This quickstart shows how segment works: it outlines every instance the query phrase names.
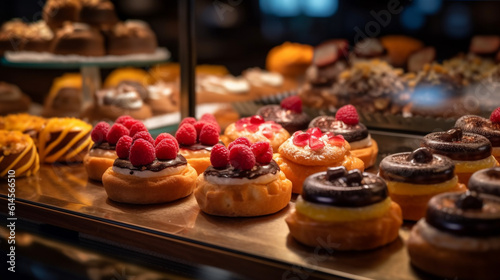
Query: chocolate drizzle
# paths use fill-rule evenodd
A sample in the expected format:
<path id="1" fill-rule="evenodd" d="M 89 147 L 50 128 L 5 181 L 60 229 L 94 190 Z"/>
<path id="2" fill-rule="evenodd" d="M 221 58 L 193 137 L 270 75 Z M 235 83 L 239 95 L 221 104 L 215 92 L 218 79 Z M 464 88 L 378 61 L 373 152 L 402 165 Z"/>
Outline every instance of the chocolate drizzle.
<path id="1" fill-rule="evenodd" d="M 100 143 L 94 143 L 91 148 L 92 149 L 112 150 L 113 152 L 116 148 L 116 145 L 111 145 L 107 142 L 102 142 Z"/>
<path id="2" fill-rule="evenodd" d="M 458 119 L 454 126 L 461 128 L 464 132 L 468 132 L 478 134 L 483 136 L 487 138 L 491 143 L 493 147 L 500 147 L 500 123 L 493 123 L 488 119 L 479 116 L 471 115 L 467 115 Z"/>
<path id="3" fill-rule="evenodd" d="M 113 164 L 114 167 L 116 167 L 130 170 L 130 175 L 133 175 L 134 171 L 146 171 L 158 172 L 163 170 L 167 168 L 176 167 L 184 165 L 187 165 L 187 161 L 182 155 L 178 154 L 176 158 L 171 160 L 160 160 L 156 159 L 150 164 L 143 166 L 138 166 L 140 167 L 133 166 L 129 160 L 121 159 L 116 159 Z"/>
<path id="4" fill-rule="evenodd" d="M 347 142 L 353 142 L 362 140 L 368 137 L 369 133 L 367 129 L 364 125 L 360 123 L 356 125 L 348 125 L 341 121 L 337 121 L 334 116 L 319 116 L 312 120 L 309 125 L 309 128 L 318 127 L 324 133 L 329 132 L 333 132 L 334 134 L 338 134 L 342 135 Z"/>
<path id="5" fill-rule="evenodd" d="M 429 148 L 433 154 L 440 154 L 448 157 L 454 160 L 465 161 L 472 161 L 484 159 L 491 156 L 492 146 L 488 139 L 481 135 L 470 133 L 460 133 L 458 129 L 453 129 L 446 132 L 437 132 L 426 135 L 421 142 L 421 146 Z"/>
<path id="6" fill-rule="evenodd" d="M 250 170 L 242 170 L 236 169 L 230 165 L 226 168 L 222 169 L 218 169 L 211 166 L 208 167 L 203 174 L 206 176 L 212 176 L 222 178 L 233 178 L 240 179 L 244 178 L 249 179 L 254 179 L 261 176 L 269 174 L 275 174 L 280 171 L 279 167 L 275 161 L 271 160 L 270 164 L 262 165 L 258 163 Z"/>
<path id="7" fill-rule="evenodd" d="M 205 150 L 209 152 L 212 150 L 213 146 L 205 145 L 204 145 L 200 143 L 196 143 L 192 145 L 184 145 L 180 144 L 180 149 L 183 149 L 195 151 Z M 223 144 L 220 140 L 219 143 L 219 144 Z"/>
<path id="8" fill-rule="evenodd" d="M 491 168 L 480 170 L 474 173 L 471 177 L 468 184 L 468 188 L 472 191 L 494 195 L 500 197 L 500 167 Z"/>
<path id="9" fill-rule="evenodd" d="M 306 129 L 310 119 L 308 115 L 304 113 L 297 113 L 293 111 L 284 109 L 277 105 L 268 105 L 262 107 L 258 110 L 256 114 L 262 116 L 265 121 L 273 121 L 279 124 L 284 128 L 291 134 L 298 130 L 302 130 Z"/>

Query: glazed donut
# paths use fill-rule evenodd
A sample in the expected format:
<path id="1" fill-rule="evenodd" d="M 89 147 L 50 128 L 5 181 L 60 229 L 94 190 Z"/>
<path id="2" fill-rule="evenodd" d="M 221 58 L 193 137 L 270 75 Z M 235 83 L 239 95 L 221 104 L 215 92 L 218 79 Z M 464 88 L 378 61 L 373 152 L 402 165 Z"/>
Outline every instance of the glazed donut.
<path id="1" fill-rule="evenodd" d="M 500 167 L 495 167 L 493 168 L 485 169 L 475 172 L 470 178 L 468 186 L 469 190 L 478 192 L 479 193 L 484 193 L 500 197 Z"/>
<path id="2" fill-rule="evenodd" d="M 492 148 L 492 154 L 499 162 L 500 158 L 500 123 L 496 122 L 492 122 L 491 120 L 478 116 L 472 115 L 467 115 L 458 119 L 455 124 L 455 127 L 462 129 L 462 131 L 481 135 L 487 138 L 491 142 Z"/>
<path id="3" fill-rule="evenodd" d="M 15 177 L 29 176 L 36 174 L 39 169 L 39 157 L 36 148 L 32 139 L 30 136 L 18 131 L 12 131 L 0 130 L 0 177 L 8 177 L 10 170 L 15 170 Z"/>
<path id="4" fill-rule="evenodd" d="M 324 246 L 328 244 L 332 249 L 344 251 L 349 250 L 366 250 L 376 248 L 387 244 L 397 239 L 402 221 L 402 215 L 400 207 L 388 197 L 385 181 L 373 174 L 362 173 L 358 170 L 347 171 L 344 167 L 329 168 L 326 172 L 317 173 L 308 177 L 304 183 L 304 188 L 302 194 L 296 201 L 296 209 L 286 219 L 291 235 L 300 243 L 310 246 Z"/>

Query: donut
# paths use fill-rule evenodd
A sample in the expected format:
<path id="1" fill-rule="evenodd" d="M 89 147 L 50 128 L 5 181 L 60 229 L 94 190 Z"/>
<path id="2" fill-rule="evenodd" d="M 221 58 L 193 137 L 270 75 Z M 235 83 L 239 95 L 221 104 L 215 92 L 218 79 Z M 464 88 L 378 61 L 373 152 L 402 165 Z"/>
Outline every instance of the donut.
<path id="1" fill-rule="evenodd" d="M 481 135 L 487 138 L 491 142 L 492 148 L 492 154 L 497 160 L 500 160 L 500 122 L 493 122 L 490 120 L 479 116 L 471 115 L 466 115 L 458 119 L 455 124 L 455 127 L 460 128 L 464 132 L 473 133 Z"/>
<path id="2" fill-rule="evenodd" d="M 473 191 L 480 193 L 484 193 L 500 197 L 500 167 L 495 167 L 493 168 L 483 169 L 473 173 L 470 179 L 468 185 L 468 190 Z"/>
<path id="3" fill-rule="evenodd" d="M 500 255 L 500 198 L 485 194 L 478 194 L 474 192 L 461 193 L 443 193 L 432 198 L 429 202 L 425 218 L 420 220 L 412 229 L 407 244 L 408 252 L 412 263 L 415 267 L 442 278 L 451 279 L 499 279 L 497 266 Z"/>
<path id="4" fill-rule="evenodd" d="M 318 246 L 330 246 L 334 244 L 332 248 L 339 251 L 364 250 L 373 249 L 387 244 L 398 238 L 399 228 L 402 224 L 402 215 L 400 207 L 388 196 L 387 187 L 383 179 L 373 174 L 362 172 L 358 170 L 347 171 L 344 166 L 332 168 L 309 176 L 304 182 L 302 194 L 297 198 L 295 210 L 285 219 L 291 235 L 294 239 L 305 245 L 313 247 Z"/>
<path id="5" fill-rule="evenodd" d="M 273 121 L 281 126 L 285 129 L 291 134 L 299 130 L 303 130 L 307 129 L 310 118 L 306 113 L 302 112 L 302 103 L 301 99 L 297 96 L 293 96 L 283 99 L 280 105 L 267 105 L 262 107 L 257 111 L 256 115 L 259 115 L 263 117 L 265 121 Z"/>
<path id="6" fill-rule="evenodd" d="M 221 139 L 226 145 L 241 137 L 246 137 L 251 143 L 255 143 L 261 141 L 269 142 L 276 153 L 280 145 L 288 139 L 291 135 L 282 126 L 272 121 L 265 121 L 260 115 L 253 115 L 255 116 L 240 119 L 236 122 L 229 125 L 225 130 L 223 136 L 222 134 Z"/>
<path id="7" fill-rule="evenodd" d="M 47 123 L 47 119 L 41 117 L 23 113 L 20 114 L 11 114 L 4 117 L 0 117 L 0 129 L 12 131 L 19 131 L 23 133 L 31 136 L 37 146 L 38 140 L 38 136 Z"/>
<path id="8" fill-rule="evenodd" d="M 476 134 L 464 132 L 459 128 L 455 128 L 444 132 L 436 132 L 428 134 L 421 140 L 421 146 L 429 148 L 433 154 L 440 154 L 449 157 L 455 165 L 455 172 L 458 177 L 460 183 L 467 184 L 472 173 L 481 169 L 490 168 L 498 165 L 498 162 L 492 154 L 492 146 L 489 140 L 483 136 Z"/>
<path id="9" fill-rule="evenodd" d="M 30 176 L 36 174 L 39 169 L 39 157 L 34 143 L 31 137 L 28 135 L 18 131 L 12 131 L 0 130 L 0 177 L 6 177 L 11 174 L 12 169 L 16 178 L 17 177 Z"/>
<path id="10" fill-rule="evenodd" d="M 302 185 L 306 177 L 315 173 L 327 170 L 328 167 L 344 166 L 349 170 L 355 169 L 364 170 L 364 162 L 350 154 L 350 145 L 341 135 L 337 136 L 330 133 L 323 134 L 318 128 L 313 128 L 305 132 L 298 131 L 280 146 L 278 152 L 274 156 L 275 161 L 279 164 L 280 168 L 293 184 L 293 193 L 301 193 L 302 189 Z"/>
<path id="11" fill-rule="evenodd" d="M 419 148 L 412 152 L 399 153 L 387 156 L 381 161 L 379 169 L 379 175 L 386 180 L 391 199 L 400 205 L 405 220 L 416 221 L 425 216 L 425 213 L 428 201 L 435 195 L 443 192 L 458 191 L 462 192 L 466 190 L 465 184 L 458 183 L 458 178 L 454 173 L 454 164 L 452 160 L 444 156 L 431 153 L 430 149 L 426 148 Z"/>

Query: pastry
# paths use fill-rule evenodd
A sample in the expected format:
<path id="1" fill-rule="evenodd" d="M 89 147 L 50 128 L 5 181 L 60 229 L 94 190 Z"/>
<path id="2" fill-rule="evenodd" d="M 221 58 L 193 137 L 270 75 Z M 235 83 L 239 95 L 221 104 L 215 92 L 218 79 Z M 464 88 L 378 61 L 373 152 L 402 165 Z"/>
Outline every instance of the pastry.
<path id="1" fill-rule="evenodd" d="M 318 127 L 323 133 L 331 132 L 337 135 L 342 135 L 347 142 L 349 142 L 351 149 L 351 154 L 364 162 L 365 168 L 372 167 L 375 163 L 378 153 L 378 144 L 371 136 L 367 128 L 361 123 L 359 123 L 359 117 L 354 106 L 350 105 L 347 105 L 340 108 L 337 112 L 335 117 L 331 116 L 321 116 L 317 117 L 310 122 L 309 127 L 310 128 Z"/>
<path id="2" fill-rule="evenodd" d="M 292 96 L 282 100 L 280 105 L 267 105 L 262 107 L 257 111 L 256 115 L 259 115 L 263 117 L 265 121 L 273 121 L 280 125 L 284 128 L 291 134 L 299 130 L 303 130 L 307 128 L 310 118 L 306 113 L 302 112 L 302 100 L 297 96 Z"/>
<path id="3" fill-rule="evenodd" d="M 429 148 L 433 154 L 440 154 L 449 157 L 455 165 L 455 172 L 460 183 L 467 184 L 472 173 L 482 169 L 498 166 L 498 163 L 493 155 L 491 154 L 492 148 L 490 141 L 486 138 L 480 135 L 471 133 L 463 132 L 461 129 L 457 128 L 442 132 L 436 132 L 426 135 L 421 142 L 421 146 Z"/>
<path id="4" fill-rule="evenodd" d="M 30 176 L 36 174 L 39 168 L 39 157 L 33 141 L 30 136 L 18 131 L 14 131 L 0 130 L 0 177 L 14 176 L 12 177 L 17 178 L 24 176 Z"/>
<path id="5" fill-rule="evenodd" d="M 148 95 L 145 101 L 151 108 L 154 115 L 160 115 L 179 111 L 180 98 L 179 89 L 179 84 L 175 82 L 166 83 L 161 81 L 151 85 L 147 86 Z"/>
<path id="6" fill-rule="evenodd" d="M 56 31 L 55 32 L 55 36 L 50 49 L 52 53 L 60 55 L 69 55 L 94 56 L 103 56 L 106 54 L 104 46 L 104 39 L 100 32 L 86 24 L 82 23 L 75 23 L 65 22 L 64 26 Z"/>
<path id="7" fill-rule="evenodd" d="M 411 55 L 424 47 L 423 42 L 414 38 L 408 36 L 400 35 L 388 35 L 380 38 L 381 43 L 387 51 L 388 57 L 388 62 L 395 67 L 406 67 L 410 56 Z"/>
<path id="8" fill-rule="evenodd" d="M 127 67 L 119 68 L 112 71 L 106 78 L 104 82 L 104 88 L 110 88 L 117 87 L 120 83 L 125 82 L 133 82 L 138 83 L 144 87 L 145 87 L 149 84 L 150 76 L 145 70 L 139 68 Z"/>
<path id="9" fill-rule="evenodd" d="M 293 184 L 293 193 L 301 193 L 304 180 L 310 175 L 327 170 L 330 167 L 344 166 L 349 170 L 355 169 L 364 170 L 364 164 L 362 160 L 353 156 L 350 152 L 350 146 L 348 142 L 344 140 L 343 136 L 334 134 L 329 132 L 323 134 L 319 128 L 311 128 L 305 132 L 297 131 L 279 147 L 278 152 L 274 158 L 286 176 Z"/>
<path id="10" fill-rule="evenodd" d="M 79 20 L 79 16 L 82 5 L 80 0 L 48 0 L 43 8 L 42 15 L 43 19 L 51 29 L 56 29 L 62 27 L 65 22 L 76 22 Z"/>
<path id="11" fill-rule="evenodd" d="M 478 55 L 487 56 L 491 56 L 489 57 L 495 56 L 500 49 L 500 36 L 494 35 L 477 35 L 472 37 L 469 49 L 470 52 Z"/>
<path id="12" fill-rule="evenodd" d="M 180 67 L 178 63 L 173 63 L 169 62 L 155 65 L 150 68 L 149 73 L 151 77 L 150 83 L 156 83 L 161 81 L 166 83 L 171 82 L 178 82 L 180 75 Z M 209 65 L 204 64 L 196 66 L 195 71 L 196 75 L 206 75 L 225 76 L 229 74 L 228 70 L 225 66 L 221 65 Z"/>
<path id="13" fill-rule="evenodd" d="M 42 115 L 45 117 L 79 117 L 80 115 L 83 104 L 82 83 L 82 78 L 80 74 L 72 73 L 67 73 L 59 77 L 55 78 L 53 82 L 48 95 L 45 100 Z"/>
<path id="14" fill-rule="evenodd" d="M 36 146 L 38 142 L 38 136 L 41 131 L 45 126 L 47 119 L 37 116 L 22 113 L 20 114 L 11 114 L 4 117 L 0 117 L 0 129 L 12 131 L 19 131 L 24 134 L 28 134 L 34 141 Z"/>
<path id="15" fill-rule="evenodd" d="M 399 228 L 402 224 L 402 217 L 401 210 L 397 203 L 393 202 L 387 193 L 387 187 L 383 179 L 373 174 L 363 173 L 358 170 L 347 171 L 344 167 L 334 167 L 321 172 L 310 175 L 305 181 L 302 193 L 297 199 L 294 210 L 286 219 L 292 237 L 301 243 L 311 247 L 319 246 L 341 251 L 356 251 L 373 249 L 387 244 L 397 239 L 399 235 Z"/>
<path id="16" fill-rule="evenodd" d="M 248 101 L 256 98 L 256 93 L 252 91 L 249 82 L 245 79 L 241 77 L 236 77 L 229 75 L 224 76 L 208 75 L 198 75 L 196 78 L 196 93 L 197 103 L 227 103 Z"/>
<path id="17" fill-rule="evenodd" d="M 461 193 L 446 193 L 435 196 L 429 202 L 425 219 L 422 219 L 413 227 L 406 245 L 412 264 L 416 267 L 441 278 L 452 279 L 481 279 L 488 280 L 499 279 L 498 268 L 498 261 L 500 257 L 500 198 L 484 194 L 477 194 L 473 192 Z"/>
<path id="18" fill-rule="evenodd" d="M 185 119 L 179 124 L 179 128 L 174 136 L 179 144 L 179 153 L 185 157 L 188 162 L 197 172 L 199 174 L 203 173 L 210 165 L 210 153 L 214 145 L 218 144 L 220 142 L 219 138 L 220 128 L 216 121 L 214 115 L 206 114 L 198 121 L 191 117 Z"/>
<path id="19" fill-rule="evenodd" d="M 53 31 L 48 27 L 45 21 L 40 20 L 40 21 L 32 23 L 27 25 L 24 33 L 23 34 L 23 39 L 19 48 L 24 51 L 43 52 L 49 52 L 54 35 Z"/>
<path id="20" fill-rule="evenodd" d="M 229 125 L 225 130 L 223 135 L 221 137 L 222 142 L 227 145 L 236 139 L 241 137 L 245 137 L 249 139 L 251 143 L 262 141 L 269 142 L 276 153 L 280 145 L 291 136 L 284 128 L 272 121 L 265 121 L 261 116 L 255 115 L 254 116 L 241 119 L 234 123 Z"/>
<path id="21" fill-rule="evenodd" d="M 107 49 L 108 54 L 113 55 L 123 55 L 143 53 L 154 53 L 158 46 L 156 36 L 145 21 L 134 20 L 127 20 L 127 21 L 118 23 L 108 32 Z"/>
<path id="22" fill-rule="evenodd" d="M 0 29 L 0 56 L 4 55 L 5 51 L 19 51 L 24 40 L 24 34 L 27 27 L 27 24 L 20 19 L 16 18 L 9 21 L 3 24 Z"/>
<path id="23" fill-rule="evenodd" d="M 500 197 L 500 167 L 495 167 L 493 168 L 483 169 L 476 172 L 472 175 L 469 181 L 468 185 L 468 189 L 471 191 L 493 195 Z"/>
<path id="24" fill-rule="evenodd" d="M 16 85 L 10 84 L 4 82 L 0 82 L 0 115 L 5 115 L 15 113 L 27 112 L 29 110 L 31 99 L 19 89 Z"/>
<path id="25" fill-rule="evenodd" d="M 272 48 L 269 52 L 266 59 L 266 67 L 268 71 L 280 73 L 288 77 L 299 77 L 303 75 L 313 60 L 313 46 L 296 43 L 286 42 L 281 45 Z"/>
<path id="26" fill-rule="evenodd" d="M 47 122 L 45 126 L 39 134 L 37 144 L 41 163 L 67 163 L 82 162 L 84 156 L 88 151 L 92 143 L 90 135 L 92 129 L 91 125 L 81 120 L 73 118 L 50 118 Z"/>
<path id="27" fill-rule="evenodd" d="M 251 68 L 243 71 L 242 75 L 249 83 L 253 91 L 257 92 L 257 97 L 264 97 L 281 93 L 292 91 L 297 89 L 298 85 L 295 79 L 287 78 L 281 74 L 276 72 L 270 72 L 257 68 Z"/>
<path id="28" fill-rule="evenodd" d="M 473 133 L 481 135 L 487 138 L 491 142 L 492 148 L 492 154 L 497 160 L 500 160 L 500 108 L 498 108 L 491 114 L 490 119 L 487 119 L 479 116 L 471 115 L 467 115 L 460 118 L 456 121 L 455 126 L 465 132 Z"/>
<path id="29" fill-rule="evenodd" d="M 366 38 L 357 42 L 356 43 L 352 51 L 349 58 L 351 63 L 355 63 L 359 61 L 364 61 L 373 59 L 377 59 L 385 61 L 389 61 L 387 50 L 378 38 Z"/>
<path id="30" fill-rule="evenodd" d="M 171 138 L 165 139 L 159 142 L 155 146 L 151 136 L 149 135 L 150 140 L 139 138 L 134 139 L 125 135 L 120 138 L 117 144 L 116 150 L 119 158 L 114 161 L 113 166 L 107 169 L 102 177 L 103 186 L 110 200 L 124 203 L 139 204 L 150 204 L 170 202 L 190 195 L 193 191 L 196 185 L 197 174 L 195 169 L 191 167 L 184 157 L 177 152 L 177 144 L 175 140 Z"/>
<path id="31" fill-rule="evenodd" d="M 108 30 L 119 21 L 114 8 L 114 5 L 111 1 L 107 0 L 81 0 L 82 7 L 79 16 L 80 21 L 102 30 Z"/>
<path id="32" fill-rule="evenodd" d="M 200 208 L 205 213 L 218 216 L 241 217 L 261 216 L 274 213 L 286 207 L 291 199 L 291 183 L 286 177 L 272 158 L 272 150 L 268 142 L 259 142 L 248 146 L 248 139 L 245 145 L 241 142 L 230 145 L 229 150 L 221 144 L 214 145 L 210 156 L 211 165 L 198 177 L 194 194 Z"/>
<path id="33" fill-rule="evenodd" d="M 387 156 L 381 161 L 379 169 L 379 175 L 386 180 L 390 196 L 392 200 L 399 204 L 402 209 L 404 220 L 416 221 L 425 216 L 425 211 L 429 200 L 435 195 L 440 193 L 453 191 L 457 192 L 466 190 L 466 186 L 458 182 L 458 178 L 454 172 L 454 164 L 451 159 L 441 155 L 436 154 L 432 154 L 428 148 L 420 148 L 412 152 L 399 153 Z"/>

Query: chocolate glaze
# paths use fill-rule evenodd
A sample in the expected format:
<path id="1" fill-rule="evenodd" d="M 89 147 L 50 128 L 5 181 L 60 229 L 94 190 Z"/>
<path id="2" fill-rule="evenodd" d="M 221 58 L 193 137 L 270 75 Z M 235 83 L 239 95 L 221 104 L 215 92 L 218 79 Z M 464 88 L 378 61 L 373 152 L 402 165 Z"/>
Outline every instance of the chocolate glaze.
<path id="1" fill-rule="evenodd" d="M 312 120 L 309 124 L 309 128 L 318 127 L 323 133 L 327 132 L 331 132 L 342 135 L 347 142 L 353 142 L 362 140 L 368 137 L 369 133 L 367 129 L 363 124 L 359 123 L 356 125 L 348 125 L 341 121 L 337 121 L 334 116 L 319 116 Z"/>
<path id="2" fill-rule="evenodd" d="M 295 132 L 295 131 L 307 129 L 307 126 L 310 120 L 309 116 L 304 113 L 297 113 L 290 110 L 283 109 L 278 105 L 269 105 L 261 107 L 256 114 L 262 116 L 265 121 L 273 121 L 280 125 L 284 128 L 291 134 Z"/>
<path id="3" fill-rule="evenodd" d="M 329 171 L 316 173 L 307 177 L 303 184 L 303 189 L 302 196 L 304 200 L 309 202 L 326 205 L 340 207 L 359 207 L 371 205 L 382 201 L 386 199 L 388 195 L 387 187 L 385 182 L 382 178 L 370 173 L 362 173 L 358 170 L 354 170 L 347 172 L 337 172 L 340 167 L 331 172 Z"/>
<path id="4" fill-rule="evenodd" d="M 428 134 L 424 137 L 420 146 L 429 148 L 434 154 L 439 154 L 447 156 L 453 160 L 466 161 L 471 161 L 484 159 L 491 156 L 492 146 L 488 139 L 481 135 L 470 133 L 465 133 L 458 139 L 450 139 L 450 133 L 446 132 L 436 132 Z"/>
<path id="5" fill-rule="evenodd" d="M 456 121 L 455 126 L 462 129 L 464 132 L 468 132 L 478 134 L 483 136 L 487 138 L 491 143 L 493 147 L 500 147 L 500 123 L 493 123 L 488 119 L 479 116 L 471 115 L 467 115 L 460 118 Z"/>
<path id="6" fill-rule="evenodd" d="M 452 193 L 445 193 L 434 196 L 429 202 L 425 219 L 430 225 L 438 229 L 455 235 L 481 237 L 496 236 L 500 235 L 500 197 L 484 194 L 476 194 L 469 192 L 463 194 L 450 192 Z M 476 202 L 478 201 L 482 202 L 482 204 Z"/>
<path id="7" fill-rule="evenodd" d="M 62 149 L 67 146 L 69 142 L 73 140 L 81 131 L 71 131 L 66 134 L 65 138 L 56 145 L 46 156 L 47 157 L 48 157 L 58 152 Z M 72 145 L 72 147 L 76 148 L 82 145 L 90 136 L 90 132 L 87 133 L 87 134 L 80 138 L 77 142 Z M 51 132 L 50 135 L 50 141 L 54 141 L 60 136 L 61 132 Z M 69 153 L 73 152 L 73 148 L 69 148 L 60 158 L 64 158 Z M 83 152 L 87 152 L 87 150 L 83 148 Z"/>
<path id="8" fill-rule="evenodd" d="M 469 181 L 468 186 L 469 190 L 478 192 L 479 193 L 484 193 L 494 195 L 500 197 L 500 167 L 495 167 L 493 168 L 485 169 L 475 172 L 471 177 Z"/>
<path id="9" fill-rule="evenodd" d="M 167 168 L 173 167 L 177 167 L 183 165 L 187 165 L 187 161 L 182 155 L 178 154 L 176 158 L 171 160 L 160 160 L 156 159 L 150 164 L 143 166 L 138 166 L 140 167 L 133 166 L 129 160 L 119 158 L 114 160 L 113 166 L 130 170 L 130 175 L 134 175 L 134 171 L 146 171 L 146 170 L 154 172 L 158 172 Z"/>
<path id="10" fill-rule="evenodd" d="M 431 160 L 426 159 L 419 162 L 418 157 L 414 156 L 421 148 L 412 153 L 409 152 L 393 154 L 386 157 L 380 163 L 379 173 L 381 177 L 389 181 L 394 181 L 418 184 L 430 184 L 441 183 L 451 179 L 454 177 L 454 164 L 450 159 L 444 156 L 436 154 L 433 154 Z M 423 148 L 429 152 L 429 149 Z"/>
<path id="11" fill-rule="evenodd" d="M 91 149 L 95 149 L 110 150 L 114 150 L 116 149 L 116 145 L 111 145 L 107 142 L 102 142 L 100 143 L 94 143 L 91 148 Z"/>
<path id="12" fill-rule="evenodd" d="M 258 163 L 250 170 L 242 170 L 236 169 L 230 165 L 223 169 L 219 169 L 212 167 L 214 166 L 210 166 L 203 172 L 204 176 L 213 176 L 223 178 L 239 178 L 254 179 L 263 175 L 270 174 L 275 174 L 281 170 L 274 160 L 270 160 L 272 161 L 266 165 L 262 165 Z"/>
<path id="13" fill-rule="evenodd" d="M 204 145 L 200 143 L 196 143 L 192 145 L 184 145 L 180 144 L 179 148 L 182 149 L 190 150 L 194 151 L 205 150 L 209 152 L 212 150 L 213 146 L 205 145 Z M 220 140 L 218 143 L 219 144 L 223 144 Z"/>

